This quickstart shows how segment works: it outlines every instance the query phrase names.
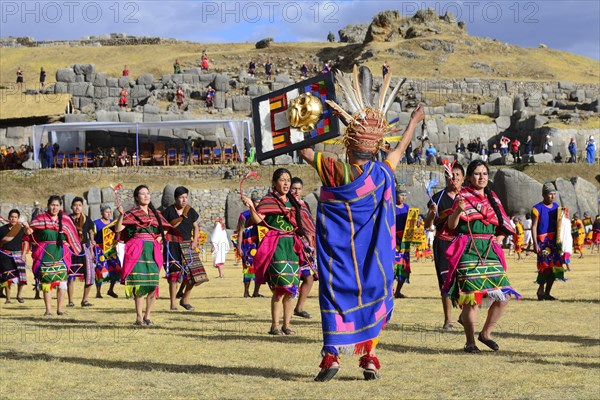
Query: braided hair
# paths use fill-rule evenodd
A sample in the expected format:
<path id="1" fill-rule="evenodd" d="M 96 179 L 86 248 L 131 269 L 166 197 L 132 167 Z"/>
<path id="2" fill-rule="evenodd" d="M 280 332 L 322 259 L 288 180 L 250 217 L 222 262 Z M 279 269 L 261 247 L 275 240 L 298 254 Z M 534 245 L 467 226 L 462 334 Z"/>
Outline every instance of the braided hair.
<path id="1" fill-rule="evenodd" d="M 502 214 L 491 189 L 487 185 L 484 189 L 484 193 L 496 215 L 498 222 L 498 226 L 497 230 L 499 230 L 505 233 L 508 232 L 504 226 L 504 220 Z M 474 160 L 468 165 L 467 170 L 467 176 L 472 176 L 476 168 L 483 165 L 489 174 L 489 167 L 484 161 L 480 160 Z"/>
<path id="2" fill-rule="evenodd" d="M 62 210 L 58 212 L 58 233 L 56 241 L 57 246 L 62 248 L 63 244 L 63 240 L 61 235 L 63 228 L 63 224 L 62 217 L 63 219 L 63 214 Z M 49 208 L 51 203 L 55 202 L 56 200 L 62 207 L 62 200 L 60 196 L 56 195 L 51 195 L 53 196 L 50 196 L 47 202 L 47 207 Z"/>

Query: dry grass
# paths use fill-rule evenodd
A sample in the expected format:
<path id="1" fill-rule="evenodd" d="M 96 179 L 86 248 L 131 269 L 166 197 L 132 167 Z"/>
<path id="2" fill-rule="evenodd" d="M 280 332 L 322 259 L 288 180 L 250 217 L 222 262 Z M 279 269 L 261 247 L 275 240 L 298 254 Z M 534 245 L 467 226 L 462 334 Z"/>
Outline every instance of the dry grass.
<path id="1" fill-rule="evenodd" d="M 547 124 L 550 127 L 561 129 L 572 129 L 583 130 L 600 129 L 600 115 L 595 114 L 590 117 L 582 120 L 577 124 L 567 124 L 561 121 L 554 121 Z"/>
<path id="2" fill-rule="evenodd" d="M 574 177 L 579 177 L 594 184 L 599 191 L 600 189 L 600 174 L 597 166 L 591 166 L 586 163 L 580 163 L 578 164 L 530 164 L 517 166 L 518 169 L 539 182 L 555 181 L 559 177 L 568 180 Z"/>
<path id="3" fill-rule="evenodd" d="M 369 59 L 366 63 L 371 69 L 380 72 L 382 62 L 386 60 L 391 66 L 393 75 L 424 78 L 457 78 L 472 77 L 514 80 L 549 81 L 561 80 L 585 83 L 597 83 L 600 79 L 600 62 L 590 58 L 558 50 L 531 48 L 524 48 L 474 36 L 461 36 L 437 35 L 430 38 L 416 38 L 390 43 L 372 43 L 367 47 L 377 53 L 375 57 Z M 419 44 L 430 39 L 438 39 L 453 43 L 455 52 L 447 53 L 440 51 L 424 51 Z M 387 49 L 410 51 L 419 57 L 411 58 L 388 54 Z M 472 68 L 474 62 L 489 65 L 491 73 L 487 74 L 484 70 Z"/>
<path id="4" fill-rule="evenodd" d="M 0 89 L 0 119 L 34 117 L 40 116 L 57 115 L 64 113 L 71 96 L 70 94 L 45 95 L 41 94 L 35 95 L 26 95 L 11 89 Z"/>
<path id="5" fill-rule="evenodd" d="M 225 279 L 217 279 L 215 269 L 209 268 L 211 281 L 194 290 L 191 301 L 197 311 L 168 311 L 169 301 L 163 297 L 157 301 L 153 317 L 156 327 L 134 331 L 132 324 L 135 319 L 132 302 L 121 298 L 91 299 L 94 307 L 69 309 L 66 317 L 43 317 L 43 301 L 34 301 L 29 286 L 25 304 L 0 305 L 2 334 L 0 397 L 15 399 L 39 398 L 41 391 L 48 398 L 91 399 L 118 398 L 127 399 L 240 398 L 272 399 L 289 398 L 472 398 L 474 392 L 478 398 L 598 398 L 600 372 L 599 255 L 587 256 L 582 260 L 574 259 L 568 283 L 556 283 L 553 293 L 561 302 L 535 302 L 535 265 L 531 257 L 522 262 L 509 261 L 509 275 L 512 285 L 524 296 L 521 302 L 512 302 L 495 333 L 502 350 L 496 354 L 486 350 L 480 355 L 467 355 L 461 350 L 465 340 L 461 332 L 445 333 L 440 332 L 441 313 L 433 265 L 430 261 L 414 264 L 412 282 L 404 291 L 410 297 L 397 302 L 395 315 L 380 339 L 379 356 L 382 363 L 381 380 L 373 383 L 363 381 L 357 358 L 343 357 L 341 370 L 333 382 L 320 384 L 311 381 L 318 369 L 321 340 L 316 288 L 305 307 L 314 317 L 310 320 L 292 319 L 293 327 L 299 332 L 297 337 L 271 337 L 266 333 L 269 327 L 269 299 L 242 299 L 241 269 L 230 258 L 225 268 Z M 82 285 L 77 283 L 76 297 L 79 304 Z M 161 296 L 167 295 L 166 283 L 161 281 Z M 116 291 L 122 296 L 124 290 L 119 286 Z"/>
<path id="6" fill-rule="evenodd" d="M 447 124 L 461 125 L 482 124 L 490 124 L 494 122 L 494 118 L 486 115 L 480 115 L 474 114 L 472 115 L 468 115 L 462 118 L 458 118 L 448 117 L 444 118 L 444 122 Z"/>

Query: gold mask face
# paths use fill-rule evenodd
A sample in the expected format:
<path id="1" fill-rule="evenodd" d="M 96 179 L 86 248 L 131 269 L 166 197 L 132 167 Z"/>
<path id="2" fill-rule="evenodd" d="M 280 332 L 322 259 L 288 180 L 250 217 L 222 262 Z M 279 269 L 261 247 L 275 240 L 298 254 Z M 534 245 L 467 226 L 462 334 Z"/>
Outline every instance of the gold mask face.
<path id="1" fill-rule="evenodd" d="M 323 107 L 320 99 L 310 93 L 304 93 L 292 100 L 287 111 L 287 118 L 290 125 L 295 128 L 299 128 L 303 132 L 309 132 L 313 130 L 320 119 L 323 112 Z"/>

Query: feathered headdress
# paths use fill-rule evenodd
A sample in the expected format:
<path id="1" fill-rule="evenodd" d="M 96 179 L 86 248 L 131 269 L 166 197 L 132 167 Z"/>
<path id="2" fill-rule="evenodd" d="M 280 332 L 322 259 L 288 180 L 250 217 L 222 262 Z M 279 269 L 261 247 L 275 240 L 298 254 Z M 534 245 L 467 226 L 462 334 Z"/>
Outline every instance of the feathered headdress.
<path id="1" fill-rule="evenodd" d="M 369 69 L 363 66 L 359 68 L 355 65 L 351 74 L 346 74 L 340 71 L 336 71 L 336 81 L 342 89 L 347 105 L 347 111 L 331 100 L 325 101 L 346 121 L 346 132 L 343 138 L 343 143 L 347 149 L 366 154 L 375 154 L 383 144 L 383 136 L 396 129 L 390 127 L 385 117 L 405 79 L 394 88 L 386 101 L 386 95 L 389 89 L 391 81 L 391 73 L 386 74 L 381 89 L 378 104 L 374 104 L 372 97 L 373 78 Z"/>

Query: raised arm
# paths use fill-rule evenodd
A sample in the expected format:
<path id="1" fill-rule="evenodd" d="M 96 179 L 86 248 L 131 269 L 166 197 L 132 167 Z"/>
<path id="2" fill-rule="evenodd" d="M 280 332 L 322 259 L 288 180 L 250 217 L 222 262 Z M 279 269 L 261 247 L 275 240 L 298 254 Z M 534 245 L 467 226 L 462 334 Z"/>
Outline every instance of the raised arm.
<path id="1" fill-rule="evenodd" d="M 397 145 L 395 149 L 388 153 L 386 159 L 390 164 L 393 170 L 397 165 L 400 161 L 408 146 L 412 139 L 414 131 L 419 122 L 423 121 L 425 117 L 424 108 L 423 104 L 419 104 L 414 110 L 411 115 L 409 123 L 404 133 L 403 133 L 401 142 Z"/>

